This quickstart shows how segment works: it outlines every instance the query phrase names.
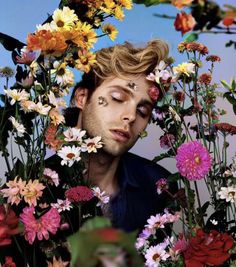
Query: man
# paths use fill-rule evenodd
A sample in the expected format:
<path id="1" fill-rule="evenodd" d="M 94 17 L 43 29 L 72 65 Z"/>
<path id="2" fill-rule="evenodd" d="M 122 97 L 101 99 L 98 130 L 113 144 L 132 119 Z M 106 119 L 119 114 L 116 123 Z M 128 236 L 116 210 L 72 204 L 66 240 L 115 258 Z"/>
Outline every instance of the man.
<path id="1" fill-rule="evenodd" d="M 151 94 L 154 84 L 145 78 L 159 62 L 168 56 L 168 48 L 167 44 L 159 40 L 150 41 L 145 48 L 137 48 L 128 43 L 100 50 L 96 53 L 97 62 L 90 72 L 83 75 L 82 81 L 77 84 L 73 92 L 70 105 L 80 110 L 76 122 L 71 120 L 76 118 L 73 107 L 66 116 L 70 125 L 86 130 L 89 137 L 102 136 L 103 148 L 96 153 L 91 153 L 87 162 L 85 162 L 88 171 L 85 177 L 92 185 L 97 186 L 110 196 L 110 202 L 102 207 L 103 214 L 111 219 L 113 225 L 126 231 L 141 230 L 150 216 L 163 211 L 167 204 L 166 195 L 156 193 L 156 181 L 161 178 L 165 178 L 170 174 L 164 168 L 145 159 L 127 152 L 135 143 L 146 127 L 151 117 L 153 107 L 155 103 Z"/>

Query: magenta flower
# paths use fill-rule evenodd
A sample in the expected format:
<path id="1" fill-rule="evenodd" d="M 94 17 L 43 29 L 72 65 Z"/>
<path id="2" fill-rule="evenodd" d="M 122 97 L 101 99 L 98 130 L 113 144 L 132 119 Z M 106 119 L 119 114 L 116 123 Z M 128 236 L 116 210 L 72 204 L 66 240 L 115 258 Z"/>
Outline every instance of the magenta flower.
<path id="1" fill-rule="evenodd" d="M 181 175 L 189 180 L 199 180 L 203 178 L 209 171 L 211 167 L 212 160 L 208 150 L 198 141 L 190 141 L 189 143 L 183 144 L 178 148 L 176 158 L 177 163 L 176 165 Z"/>
<path id="2" fill-rule="evenodd" d="M 36 219 L 34 215 L 35 210 L 33 206 L 29 207 L 27 207 L 23 209 L 23 213 L 20 215 L 20 219 L 23 223 L 25 228 L 24 231 L 25 239 L 31 244 L 33 243 L 37 235 L 38 240 L 42 240 L 44 237 L 47 241 L 49 238 L 49 233 L 55 235 L 57 231 L 60 226 L 60 216 L 58 212 L 55 208 L 52 208 L 46 213 L 42 216 L 40 218 Z"/>

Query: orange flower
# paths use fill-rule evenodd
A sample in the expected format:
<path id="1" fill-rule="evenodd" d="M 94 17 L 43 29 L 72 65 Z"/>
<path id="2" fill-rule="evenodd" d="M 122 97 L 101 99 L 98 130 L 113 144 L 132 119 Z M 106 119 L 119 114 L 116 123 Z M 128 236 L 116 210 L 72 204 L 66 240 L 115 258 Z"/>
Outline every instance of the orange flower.
<path id="1" fill-rule="evenodd" d="M 196 22 L 192 14 L 188 14 L 184 12 L 177 14 L 177 16 L 174 23 L 175 29 L 182 32 L 182 34 L 186 34 L 185 33 L 192 30 L 196 24 Z"/>
<path id="2" fill-rule="evenodd" d="M 58 261 L 54 255 L 53 259 L 53 262 L 52 263 L 47 261 L 47 265 L 48 263 L 47 267 L 63 267 L 68 266 L 69 262 L 63 262 L 61 258 L 62 257 L 59 257 Z"/>
<path id="3" fill-rule="evenodd" d="M 46 30 L 41 30 L 33 34 L 29 34 L 27 38 L 27 49 L 30 50 L 40 50 L 45 54 L 61 55 L 66 49 L 68 45 L 66 44 L 65 39 L 62 33 L 58 32 L 53 32 Z"/>
<path id="4" fill-rule="evenodd" d="M 230 17 L 227 17 L 223 19 L 223 24 L 227 27 L 231 26 L 231 24 L 232 26 L 234 22 L 234 18 Z"/>
<path id="5" fill-rule="evenodd" d="M 194 0 L 172 0 L 171 3 L 171 4 L 175 6 L 176 8 L 181 9 L 185 7 L 190 5 L 193 1 Z"/>
<path id="6" fill-rule="evenodd" d="M 57 138 L 57 128 L 59 127 L 51 123 L 46 130 L 45 137 L 45 144 L 49 146 L 50 148 L 54 150 L 58 150 L 61 146 L 63 142 L 64 141 L 62 141 L 58 139 Z"/>

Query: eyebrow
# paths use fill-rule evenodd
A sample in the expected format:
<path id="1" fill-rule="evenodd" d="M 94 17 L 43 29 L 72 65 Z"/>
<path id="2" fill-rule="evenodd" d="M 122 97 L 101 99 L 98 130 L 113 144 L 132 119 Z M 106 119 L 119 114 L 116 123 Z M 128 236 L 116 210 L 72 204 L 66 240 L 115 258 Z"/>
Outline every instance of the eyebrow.
<path id="1" fill-rule="evenodd" d="M 110 86 L 110 88 L 114 88 L 119 89 L 133 97 L 134 95 L 132 90 L 128 88 L 118 85 L 114 85 Z M 139 102 L 138 106 L 143 106 L 141 105 L 149 106 L 152 110 L 153 108 L 153 102 L 150 101 L 146 99 L 141 99 L 140 104 Z"/>

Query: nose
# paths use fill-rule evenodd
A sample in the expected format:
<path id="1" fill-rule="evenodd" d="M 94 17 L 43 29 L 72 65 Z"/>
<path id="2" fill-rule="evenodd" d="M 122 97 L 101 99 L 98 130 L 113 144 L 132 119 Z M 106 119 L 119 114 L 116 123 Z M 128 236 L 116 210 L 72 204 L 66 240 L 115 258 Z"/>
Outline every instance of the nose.
<path id="1" fill-rule="evenodd" d="M 128 105 L 127 107 L 123 107 L 125 108 L 123 109 L 121 117 L 122 121 L 125 121 L 127 123 L 133 123 L 131 122 L 135 121 L 136 117 L 136 107 L 131 106 L 133 105 Z"/>

